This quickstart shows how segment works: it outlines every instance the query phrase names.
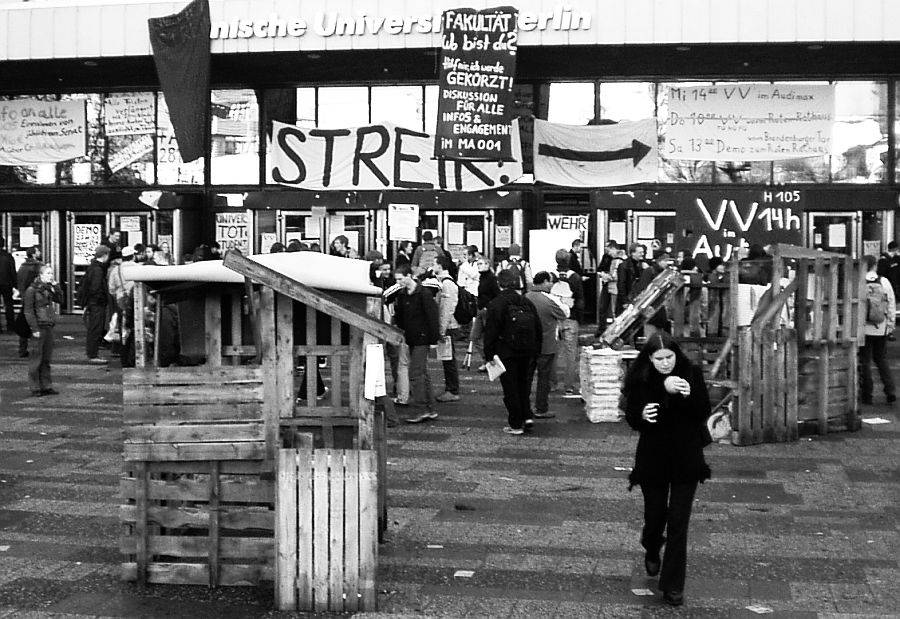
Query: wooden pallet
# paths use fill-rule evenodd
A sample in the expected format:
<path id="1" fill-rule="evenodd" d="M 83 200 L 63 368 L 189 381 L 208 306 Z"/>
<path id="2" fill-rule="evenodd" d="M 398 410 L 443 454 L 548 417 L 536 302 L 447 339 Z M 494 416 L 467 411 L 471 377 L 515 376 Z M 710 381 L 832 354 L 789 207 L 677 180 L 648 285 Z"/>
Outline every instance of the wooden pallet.
<path id="1" fill-rule="evenodd" d="M 377 460 L 373 450 L 286 450 L 279 450 L 276 507 L 276 605 L 279 610 L 291 610 L 341 612 L 374 611 L 376 606 L 375 577 L 377 562 Z"/>
<path id="2" fill-rule="evenodd" d="M 685 283 L 681 272 L 671 269 L 665 269 L 638 295 L 633 304 L 628 307 L 609 325 L 600 338 L 601 342 L 617 350 L 632 338 L 648 319 L 668 303 L 670 299 Z"/>

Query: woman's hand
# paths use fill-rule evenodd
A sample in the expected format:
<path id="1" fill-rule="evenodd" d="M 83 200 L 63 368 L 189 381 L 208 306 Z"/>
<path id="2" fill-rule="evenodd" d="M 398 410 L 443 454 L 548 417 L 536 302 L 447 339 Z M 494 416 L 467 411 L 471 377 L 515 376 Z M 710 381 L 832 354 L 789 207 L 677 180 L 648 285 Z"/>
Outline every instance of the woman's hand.
<path id="1" fill-rule="evenodd" d="M 659 407 L 659 403 L 649 403 L 644 406 L 642 413 L 642 419 L 650 423 L 656 423 L 657 419 L 656 418 L 658 413 Z"/>
<path id="2" fill-rule="evenodd" d="M 669 376 L 664 381 L 664 386 L 667 392 L 674 395 L 676 394 L 680 394 L 685 397 L 690 396 L 690 385 L 687 380 L 677 376 Z"/>

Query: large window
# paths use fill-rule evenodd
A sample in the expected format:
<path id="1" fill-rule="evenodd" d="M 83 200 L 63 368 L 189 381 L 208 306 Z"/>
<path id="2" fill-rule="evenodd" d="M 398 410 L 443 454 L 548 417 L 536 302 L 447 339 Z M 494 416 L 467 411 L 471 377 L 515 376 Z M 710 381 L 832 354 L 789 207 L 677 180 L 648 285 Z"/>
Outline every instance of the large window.
<path id="1" fill-rule="evenodd" d="M 424 129 L 424 111 L 423 90 L 421 86 L 380 86 L 371 88 L 371 123 L 378 123 L 386 122 L 419 131 Z"/>
<path id="2" fill-rule="evenodd" d="M 204 180 L 205 157 L 186 163 L 182 160 L 164 96 L 160 91 L 157 100 L 157 167 L 158 183 L 163 185 L 174 184 L 202 184 Z"/>
<path id="3" fill-rule="evenodd" d="M 318 128 L 334 129 L 369 125 L 369 105 L 368 88 L 364 86 L 354 86 L 350 87 L 322 87 L 318 89 L 318 101 L 317 105 L 318 117 Z"/>
<path id="4" fill-rule="evenodd" d="M 642 82 L 618 82 L 608 83 L 604 82 L 599 85 L 600 118 L 609 121 L 636 121 L 654 117 L 655 110 L 654 95 L 656 87 L 654 83 Z"/>
<path id="5" fill-rule="evenodd" d="M 835 121 L 833 133 L 833 153 L 831 163 L 832 181 L 842 183 L 877 183 L 885 181 L 884 169 L 888 146 L 887 83 L 859 81 L 855 82 L 836 82 L 835 87 Z"/>
<path id="6" fill-rule="evenodd" d="M 247 89 L 239 90 L 213 90 L 211 94 L 211 183 L 216 184 L 255 184 L 259 182 L 259 109 L 255 92 Z"/>
<path id="7" fill-rule="evenodd" d="M 554 82 L 549 85 L 549 97 L 547 115 L 547 121 L 555 123 L 573 125 L 587 125 L 595 116 L 595 82 Z"/>

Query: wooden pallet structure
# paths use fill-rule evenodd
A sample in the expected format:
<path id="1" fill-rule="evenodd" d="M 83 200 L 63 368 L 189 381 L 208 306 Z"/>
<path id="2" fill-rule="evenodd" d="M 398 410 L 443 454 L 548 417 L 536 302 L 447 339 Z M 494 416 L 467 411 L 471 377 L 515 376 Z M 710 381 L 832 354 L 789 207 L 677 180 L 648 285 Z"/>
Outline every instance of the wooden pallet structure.
<path id="1" fill-rule="evenodd" d="M 618 350 L 636 334 L 646 321 L 667 304 L 684 283 L 681 273 L 672 269 L 665 269 L 638 295 L 634 302 L 621 313 L 615 319 L 600 336 L 598 345 L 605 346 Z"/>
<path id="2" fill-rule="evenodd" d="M 386 526 L 385 439 L 383 419 L 363 393 L 367 345 L 385 342 L 399 345 L 403 335 L 380 319 L 380 296 L 327 292 L 312 288 L 235 252 L 227 253 L 224 265 L 246 277 L 244 285 L 216 283 L 167 284 L 135 282 L 136 367 L 123 371 L 124 433 L 124 472 L 121 484 L 124 564 L 122 577 L 142 583 L 249 585 L 278 580 L 276 508 L 287 501 L 315 501 L 311 496 L 298 497 L 298 486 L 287 489 L 288 497 L 280 497 L 278 461 L 283 450 L 327 448 L 356 453 L 356 460 L 372 464 L 363 476 L 374 500 L 365 509 L 375 515 L 370 533 L 357 532 L 367 543 L 365 557 L 377 556 L 378 526 Z M 200 361 L 193 367 L 159 367 L 159 333 L 162 311 L 177 311 L 181 319 L 182 358 Z M 328 396 L 317 400 L 315 370 L 321 357 L 327 358 Z M 308 375 L 306 397 L 298 398 L 294 373 L 298 358 L 304 359 Z M 144 318 L 155 314 L 155 337 L 147 337 Z M 373 610 L 373 598 L 367 595 L 358 608 Z M 150 312 L 144 305 L 155 298 L 155 308 Z"/>

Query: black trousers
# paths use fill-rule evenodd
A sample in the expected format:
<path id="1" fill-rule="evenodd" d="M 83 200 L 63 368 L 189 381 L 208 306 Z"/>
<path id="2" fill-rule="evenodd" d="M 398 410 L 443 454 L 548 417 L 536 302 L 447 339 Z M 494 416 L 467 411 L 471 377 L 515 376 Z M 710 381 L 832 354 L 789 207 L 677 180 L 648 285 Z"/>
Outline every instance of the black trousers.
<path id="1" fill-rule="evenodd" d="M 874 386 L 871 366 L 873 361 L 877 369 L 882 382 L 884 392 L 886 396 L 895 396 L 895 384 L 886 356 L 886 336 L 877 336 L 865 335 L 864 343 L 859 350 L 861 389 L 860 397 L 864 401 L 872 401 Z"/>
<path id="2" fill-rule="evenodd" d="M 10 284 L 9 286 L 0 286 L 0 298 L 3 302 L 6 319 L 6 329 L 11 332 L 14 330 L 15 316 L 13 305 L 13 288 Z"/>
<path id="3" fill-rule="evenodd" d="M 642 532 L 641 543 L 649 555 L 657 555 L 665 540 L 665 548 L 659 580 L 659 588 L 663 591 L 683 591 L 686 577 L 687 549 L 687 534 L 692 505 L 698 482 L 685 483 L 647 484 L 642 482 L 640 486 L 644 497 L 644 524 Z"/>
<path id="4" fill-rule="evenodd" d="M 508 425 L 515 429 L 523 429 L 525 420 L 533 417 L 529 402 L 531 386 L 529 378 L 529 369 L 532 362 L 531 357 L 524 356 L 522 357 L 514 357 L 500 358 L 506 369 L 500 377 L 501 385 L 503 389 L 504 396 L 503 400 L 508 412 Z"/>
<path id="5" fill-rule="evenodd" d="M 52 326 L 40 326 L 40 336 L 36 341 L 34 353 L 29 360 L 29 370 L 28 375 L 30 384 L 32 391 L 41 391 L 52 388 L 51 366 L 54 344 L 54 331 Z"/>
<path id="6" fill-rule="evenodd" d="M 86 354 L 89 359 L 97 358 L 99 354 L 100 343 L 108 328 L 108 322 L 106 319 L 106 307 L 101 305 L 90 305 L 84 308 L 84 314 L 83 318 L 86 329 L 86 340 L 85 344 Z"/>

